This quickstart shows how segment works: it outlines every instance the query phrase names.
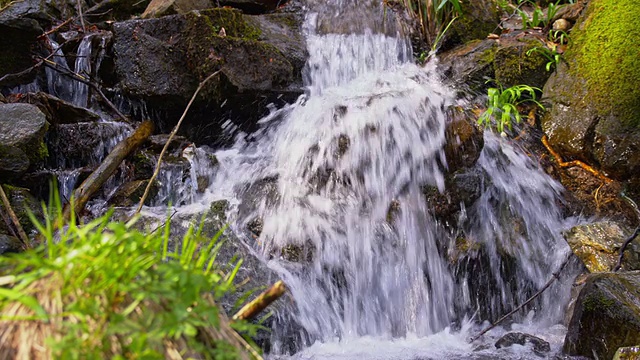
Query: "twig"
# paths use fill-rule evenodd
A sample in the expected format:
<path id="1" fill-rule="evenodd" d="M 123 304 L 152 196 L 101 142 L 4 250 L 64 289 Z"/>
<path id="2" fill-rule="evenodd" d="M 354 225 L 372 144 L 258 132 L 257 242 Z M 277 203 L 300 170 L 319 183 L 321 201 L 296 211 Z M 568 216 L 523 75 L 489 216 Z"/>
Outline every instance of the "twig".
<path id="1" fill-rule="evenodd" d="M 160 154 L 153 174 L 146 187 L 143 195 L 134 214 L 136 214 L 140 212 L 148 195 L 152 185 L 159 173 L 162 160 L 165 153 L 168 148 L 170 143 L 177 132 L 179 130 L 180 126 L 192 104 L 196 100 L 197 95 L 207 82 L 220 72 L 222 70 L 218 70 L 209 76 L 201 82 L 195 91 L 185 109 L 181 117 L 169 136 Z"/>
<path id="2" fill-rule="evenodd" d="M 158 230 L 164 228 L 167 223 L 167 222 L 171 221 L 171 220 L 177 212 L 178 211 L 174 209 L 172 214 L 160 225 L 158 226 L 154 229 L 149 232 L 149 234 L 153 234 L 154 233 Z"/>
<path id="3" fill-rule="evenodd" d="M 562 264 L 556 272 L 552 274 L 552 278 L 537 292 L 530 297 L 530 298 L 507 314 L 497 320 L 489 326 L 475 336 L 470 339 L 471 343 L 476 340 L 489 331 L 494 328 L 506 319 L 517 312 L 530 303 L 541 294 L 557 279 L 559 279 L 559 275 L 569 261 L 570 255 Z"/>
<path id="4" fill-rule="evenodd" d="M 29 240 L 20 223 L 3 189 L 2 185 L 0 185 L 0 195 L 2 199 L 4 206 L 12 220 L 18 232 L 21 241 L 25 249 L 30 249 L 31 247 L 29 243 Z"/>
<path id="5" fill-rule="evenodd" d="M 83 16 L 82 8 L 82 4 L 81 1 L 83 0 L 76 0 L 78 12 L 78 16 L 80 19 L 81 24 L 83 31 L 83 33 L 86 33 L 86 28 Z"/>
<path id="6" fill-rule="evenodd" d="M 625 241 L 620 249 L 619 254 L 618 262 L 616 266 L 613 271 L 615 272 L 619 271 L 622 265 L 623 257 L 624 257 L 624 253 L 629 244 L 640 234 L 640 224 L 635 230 Z M 625 195 L 623 190 L 620 194 L 621 197 L 628 202 L 635 212 L 638 218 L 640 223 L 640 211 L 636 203 L 632 199 Z"/>
<path id="7" fill-rule="evenodd" d="M 42 39 L 51 34 L 57 31 L 62 27 L 68 24 L 73 20 L 75 19 L 75 17 L 71 17 L 66 20 L 65 21 L 39 36 L 38 38 Z"/>
<path id="8" fill-rule="evenodd" d="M 279 280 L 268 289 L 263 292 L 256 298 L 242 307 L 232 318 L 233 321 L 244 320 L 250 320 L 285 293 L 286 287 L 283 281 Z"/>

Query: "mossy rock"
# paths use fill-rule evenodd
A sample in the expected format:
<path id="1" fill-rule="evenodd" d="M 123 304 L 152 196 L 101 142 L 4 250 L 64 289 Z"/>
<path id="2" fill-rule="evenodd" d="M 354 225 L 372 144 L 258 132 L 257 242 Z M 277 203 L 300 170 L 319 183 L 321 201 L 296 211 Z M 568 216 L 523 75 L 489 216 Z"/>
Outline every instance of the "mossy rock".
<path id="1" fill-rule="evenodd" d="M 618 348 L 626 346 L 632 346 L 640 343 L 640 271 L 623 273 L 602 273 L 590 275 L 587 279 L 585 285 L 579 294 L 565 340 L 564 350 L 567 354 L 606 359 L 612 359 Z"/>
<path id="2" fill-rule="evenodd" d="M 490 34 L 496 32 L 499 28 L 501 11 L 494 0 L 477 0 L 466 2 L 461 5 L 462 13 L 452 24 L 450 29 L 451 33 L 451 41 L 455 41 L 461 43 L 466 43 L 473 40 L 484 39 Z"/>
<path id="3" fill-rule="evenodd" d="M 110 205 L 122 207 L 130 207 L 138 204 L 144 193 L 149 180 L 135 180 L 124 183 L 120 186 L 111 197 L 109 200 Z M 158 193 L 159 185 L 155 180 L 150 189 L 150 191 L 146 199 L 144 204 L 148 206 L 152 205 L 152 201 Z"/>
<path id="4" fill-rule="evenodd" d="M 247 23 L 240 11 L 225 9 L 213 9 L 196 13 L 191 13 L 187 15 L 186 43 L 187 47 L 186 53 L 189 67 L 201 80 L 220 69 L 230 83 L 241 92 L 247 89 L 254 90 L 267 90 L 277 87 L 284 87 L 293 79 L 293 67 L 280 51 L 274 46 L 257 40 L 261 33 L 260 29 Z M 209 86 L 209 93 L 221 98 L 226 95 L 221 92 L 224 88 Z"/>
<path id="5" fill-rule="evenodd" d="M 606 221 L 576 226 L 563 234 L 569 245 L 574 253 L 583 263 L 590 272 L 602 272 L 611 271 L 618 263 L 619 252 L 620 248 L 632 231 L 614 222 Z M 622 270 L 640 270 L 640 250 L 635 244 L 631 243 L 626 250 L 622 265 Z"/>
<path id="6" fill-rule="evenodd" d="M 571 34 L 572 42 L 565 54 L 566 65 L 559 66 L 557 73 L 553 75 L 545 87 L 543 94 L 554 102 L 550 113 L 543 118 L 542 126 L 552 146 L 567 158 L 584 160 L 600 168 L 613 177 L 623 180 L 640 173 L 640 86 L 640 58 L 637 51 L 640 46 L 640 18 L 636 15 L 640 10 L 640 2 L 633 0 L 610 1 L 606 0 L 592 0 Z"/>
<path id="7" fill-rule="evenodd" d="M 501 44 L 495 54 L 493 63 L 496 82 L 506 88 L 522 84 L 540 88 L 543 87 L 550 75 L 550 72 L 546 70 L 547 59 L 543 55 L 538 52 L 534 51 L 529 54 L 526 53 L 537 47 L 540 48 L 546 46 L 536 39 L 507 39 L 501 40 Z"/>
<path id="8" fill-rule="evenodd" d="M 452 82 L 460 87 L 464 89 L 469 88 L 474 91 L 482 92 L 486 92 L 486 81 L 495 78 L 495 71 L 493 66 L 494 58 L 499 46 L 496 40 L 474 40 L 444 52 L 439 57 L 438 68 L 446 81 Z M 468 96 L 468 91 L 461 91 L 461 97 Z"/>
<path id="9" fill-rule="evenodd" d="M 44 138 L 49 126 L 44 114 L 34 105 L 13 103 L 11 104 L 0 104 L 0 151 L 4 158 L 0 164 L 7 163 L 7 165 L 0 168 L 0 172 L 7 172 L 11 175 L 18 175 L 27 168 L 41 165 L 49 155 L 47 146 L 44 142 Z M 24 162 L 24 158 L 28 159 L 28 166 Z"/>
<path id="10" fill-rule="evenodd" d="M 31 233 L 35 228 L 30 219 L 29 213 L 35 214 L 36 219 L 43 220 L 41 203 L 33 197 L 28 189 L 4 184 L 3 188 L 16 215 L 20 223 L 27 234 Z M 9 232 L 4 221 L 0 221 L 0 233 L 9 233 Z M 0 211 L 7 214 L 4 204 L 0 203 Z"/>

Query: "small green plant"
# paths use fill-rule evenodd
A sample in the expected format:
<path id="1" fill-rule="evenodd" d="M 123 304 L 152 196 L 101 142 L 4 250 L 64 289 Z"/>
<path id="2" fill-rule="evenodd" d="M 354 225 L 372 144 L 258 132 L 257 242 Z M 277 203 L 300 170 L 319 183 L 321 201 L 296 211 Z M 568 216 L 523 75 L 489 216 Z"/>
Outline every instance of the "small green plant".
<path id="1" fill-rule="evenodd" d="M 570 35 L 566 32 L 562 30 L 551 30 L 549 33 L 549 40 L 555 43 L 562 45 L 567 45 L 569 44 L 571 40 Z"/>
<path id="2" fill-rule="evenodd" d="M 521 17 L 523 29 L 539 27 L 547 27 L 556 15 L 559 9 L 565 5 L 560 5 L 561 0 L 555 3 L 550 3 L 547 8 L 546 14 L 539 5 L 530 0 L 523 0 L 518 2 L 519 5 L 515 8 L 516 13 Z M 521 9 L 521 6 L 527 4 L 532 5 L 533 10 L 530 17 L 526 10 Z"/>
<path id="3" fill-rule="evenodd" d="M 538 88 L 525 85 L 516 85 L 505 89 L 500 85 L 497 87 L 489 87 L 488 92 L 487 109 L 478 117 L 478 124 L 488 127 L 494 126 L 499 133 L 504 133 L 505 127 L 512 130 L 512 118 L 518 123 L 521 121 L 521 116 L 517 106 L 525 102 L 531 102 L 542 109 L 544 109 L 543 105 L 536 100 L 536 91 L 542 91 Z"/>
<path id="4" fill-rule="evenodd" d="M 529 49 L 526 53 L 526 55 L 529 56 L 534 53 L 538 53 L 544 56 L 548 61 L 546 64 L 545 69 L 549 71 L 555 70 L 559 64 L 563 59 L 561 54 L 555 49 L 550 49 L 547 47 L 536 47 Z"/>
<path id="5" fill-rule="evenodd" d="M 424 37 L 428 42 L 432 52 L 435 52 L 442 41 L 445 34 L 457 17 L 462 14 L 462 6 L 460 0 L 403 0 L 405 8 L 409 11 L 410 15 L 415 17 L 419 22 Z"/>
<path id="6" fill-rule="evenodd" d="M 81 226 L 72 220 L 62 229 L 62 210 L 58 199 L 52 212 L 46 210 L 45 224 L 33 220 L 46 243 L 41 247 L 8 257 L 0 257 L 0 267 L 5 275 L 0 278 L 0 306 L 2 313 L 0 324 L 0 358 L 121 359 L 182 359 L 184 355 L 189 358 L 212 359 L 249 359 L 249 353 L 258 355 L 233 329 L 239 329 L 253 334 L 258 327 L 244 322 L 230 323 L 216 304 L 216 300 L 233 290 L 233 281 L 240 265 L 236 263 L 224 273 L 215 260 L 221 243 L 217 241 L 220 233 L 213 239 L 201 238 L 202 227 L 189 229 L 179 245 L 170 245 L 168 224 L 158 232 L 144 233 L 134 229 L 134 220 L 127 223 L 110 221 L 110 213 Z"/>

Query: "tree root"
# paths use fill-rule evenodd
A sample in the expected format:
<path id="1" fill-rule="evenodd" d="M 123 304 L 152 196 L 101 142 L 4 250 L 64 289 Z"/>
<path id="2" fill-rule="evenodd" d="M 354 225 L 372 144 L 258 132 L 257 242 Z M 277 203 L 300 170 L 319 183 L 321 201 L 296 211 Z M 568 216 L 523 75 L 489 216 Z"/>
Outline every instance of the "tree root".
<path id="1" fill-rule="evenodd" d="M 541 139 L 542 143 L 558 164 L 561 168 L 565 168 L 578 166 L 600 179 L 605 183 L 609 183 L 613 181 L 613 180 L 609 178 L 602 172 L 583 162 L 579 160 L 575 160 L 567 162 L 564 162 L 559 154 L 555 152 L 548 142 L 547 136 L 545 134 Z"/>

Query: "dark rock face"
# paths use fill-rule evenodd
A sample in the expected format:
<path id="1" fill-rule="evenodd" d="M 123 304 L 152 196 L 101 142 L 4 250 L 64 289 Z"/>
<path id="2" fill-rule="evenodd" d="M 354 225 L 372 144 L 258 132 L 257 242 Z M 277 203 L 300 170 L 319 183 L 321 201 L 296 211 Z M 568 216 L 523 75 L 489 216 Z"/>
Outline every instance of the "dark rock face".
<path id="1" fill-rule="evenodd" d="M 34 197 L 29 190 L 25 188 L 5 185 L 2 185 L 4 190 L 19 221 L 26 233 L 28 234 L 35 229 L 29 217 L 29 213 L 34 214 L 36 218 L 42 220 L 43 217 L 41 204 Z M 0 234 L 11 234 L 4 221 L 0 221 Z M 7 214 L 7 210 L 4 208 L 4 204 L 0 203 L 0 212 Z"/>
<path id="2" fill-rule="evenodd" d="M 244 15 L 237 10 L 221 9 L 212 9 L 203 11 L 146 20 L 133 20 L 115 24 L 113 48 L 115 59 L 115 67 L 119 80 L 118 87 L 125 96 L 153 107 L 160 118 L 155 120 L 160 132 L 168 131 L 177 121 L 200 81 L 219 70 L 220 74 L 205 86 L 190 111 L 182 130 L 190 139 L 200 143 L 215 143 L 219 141 L 223 123 L 228 120 L 246 130 L 252 130 L 258 120 L 268 111 L 266 105 L 272 103 L 278 105 L 295 100 L 302 90 L 301 70 L 306 60 L 306 45 L 299 31 L 302 19 L 298 14 L 276 14 L 260 16 Z"/>
<path id="3" fill-rule="evenodd" d="M 44 144 L 43 139 L 48 127 L 48 124 L 44 115 L 36 106 L 25 104 L 0 104 L 0 160 L 0 174 L 4 174 L 7 176 L 13 176 L 20 175 L 31 166 L 41 163 L 48 155 L 47 149 Z"/>
<path id="4" fill-rule="evenodd" d="M 500 348 L 507 347 L 517 344 L 521 345 L 532 344 L 534 352 L 539 355 L 543 356 L 551 350 L 550 345 L 547 341 L 538 337 L 528 334 L 517 332 L 513 332 L 505 335 L 498 340 L 495 344 L 496 348 Z"/>
<path id="5" fill-rule="evenodd" d="M 629 53 L 627 49 L 638 48 L 640 44 L 637 36 L 630 36 L 640 25 L 637 19 L 626 12 L 640 11 L 640 3 L 628 0 L 623 3 L 611 4 L 605 1 L 590 1 L 584 15 L 576 25 L 571 35 L 572 43 L 565 53 L 566 64 L 562 64 L 544 87 L 545 96 L 553 101 L 552 110 L 543 118 L 542 126 L 552 146 L 567 158 L 583 160 L 602 169 L 612 177 L 622 180 L 633 178 L 640 171 L 640 91 L 635 84 L 640 83 L 640 72 L 636 56 Z"/>
<path id="6" fill-rule="evenodd" d="M 618 347 L 631 346 L 640 343 L 640 271 L 623 273 L 602 273 L 590 275 L 587 279 L 584 287 L 579 294 L 565 340 L 564 351 L 570 355 L 577 355 L 589 357 L 597 356 L 602 359 L 612 359 Z"/>

